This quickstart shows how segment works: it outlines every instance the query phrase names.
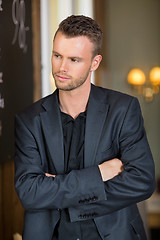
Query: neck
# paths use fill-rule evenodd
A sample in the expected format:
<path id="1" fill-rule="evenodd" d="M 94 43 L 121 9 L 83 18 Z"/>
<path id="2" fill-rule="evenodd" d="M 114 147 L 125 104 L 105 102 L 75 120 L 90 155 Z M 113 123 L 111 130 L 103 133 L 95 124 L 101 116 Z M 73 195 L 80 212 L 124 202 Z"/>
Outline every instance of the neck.
<path id="1" fill-rule="evenodd" d="M 91 83 L 89 86 L 83 87 L 82 88 L 80 87 L 76 89 L 69 91 L 67 91 L 59 90 L 59 97 L 60 107 L 61 111 L 66 113 L 75 118 L 82 112 L 86 111 L 88 101 L 91 87 Z"/>

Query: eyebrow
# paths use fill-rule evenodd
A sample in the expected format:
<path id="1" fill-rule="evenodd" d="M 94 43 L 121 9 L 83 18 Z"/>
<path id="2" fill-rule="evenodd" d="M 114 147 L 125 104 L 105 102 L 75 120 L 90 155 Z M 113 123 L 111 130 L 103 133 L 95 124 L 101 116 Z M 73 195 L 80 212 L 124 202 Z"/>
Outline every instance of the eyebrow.
<path id="1" fill-rule="evenodd" d="M 55 54 L 60 55 L 60 56 L 62 55 L 57 52 L 53 50 L 52 53 Z"/>
<path id="2" fill-rule="evenodd" d="M 83 60 L 83 58 L 76 56 L 71 56 L 67 58 L 72 59 Z M 54 54 L 58 54 L 56 55 L 63 56 L 61 54 L 53 50 L 52 53 Z"/>

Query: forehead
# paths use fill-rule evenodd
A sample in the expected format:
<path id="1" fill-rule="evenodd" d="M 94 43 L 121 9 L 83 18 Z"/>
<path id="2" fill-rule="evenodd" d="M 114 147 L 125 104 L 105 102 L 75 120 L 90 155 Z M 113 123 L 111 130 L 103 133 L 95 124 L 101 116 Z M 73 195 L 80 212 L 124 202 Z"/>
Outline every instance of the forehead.
<path id="1" fill-rule="evenodd" d="M 71 56 L 73 53 L 73 57 L 75 54 L 75 56 L 80 55 L 85 53 L 86 54 L 92 55 L 93 49 L 93 44 L 87 36 L 83 36 L 69 37 L 65 35 L 60 32 L 58 32 L 53 42 L 53 50 L 63 55 L 66 54 L 70 53 Z"/>

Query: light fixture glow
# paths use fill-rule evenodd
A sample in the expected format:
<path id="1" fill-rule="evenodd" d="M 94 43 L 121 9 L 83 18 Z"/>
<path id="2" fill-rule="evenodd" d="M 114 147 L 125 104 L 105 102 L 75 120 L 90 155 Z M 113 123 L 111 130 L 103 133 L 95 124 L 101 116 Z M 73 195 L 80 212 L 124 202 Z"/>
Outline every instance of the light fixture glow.
<path id="1" fill-rule="evenodd" d="M 160 67 L 155 67 L 151 69 L 150 74 L 150 80 L 153 85 L 159 85 L 160 83 Z"/>
<path id="2" fill-rule="evenodd" d="M 128 83 L 134 85 L 142 85 L 144 84 L 146 80 L 144 72 L 138 68 L 135 68 L 131 70 L 128 75 Z"/>
<path id="3" fill-rule="evenodd" d="M 154 96 L 160 92 L 160 67 L 156 66 L 158 67 L 153 67 L 150 72 L 146 82 L 146 77 L 144 73 L 141 69 L 137 68 L 133 68 L 128 74 L 127 79 L 128 83 L 133 86 L 136 91 L 140 94 L 144 96 L 144 97 L 147 102 L 151 102 L 153 100 Z"/>

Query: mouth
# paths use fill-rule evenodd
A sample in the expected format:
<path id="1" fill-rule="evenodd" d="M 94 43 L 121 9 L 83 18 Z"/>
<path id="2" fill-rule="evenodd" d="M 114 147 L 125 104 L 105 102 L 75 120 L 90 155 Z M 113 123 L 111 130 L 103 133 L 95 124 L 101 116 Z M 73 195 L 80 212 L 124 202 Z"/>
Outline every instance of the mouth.
<path id="1" fill-rule="evenodd" d="M 68 76 L 65 76 L 56 74 L 56 77 L 61 81 L 66 81 L 70 79 Z"/>

